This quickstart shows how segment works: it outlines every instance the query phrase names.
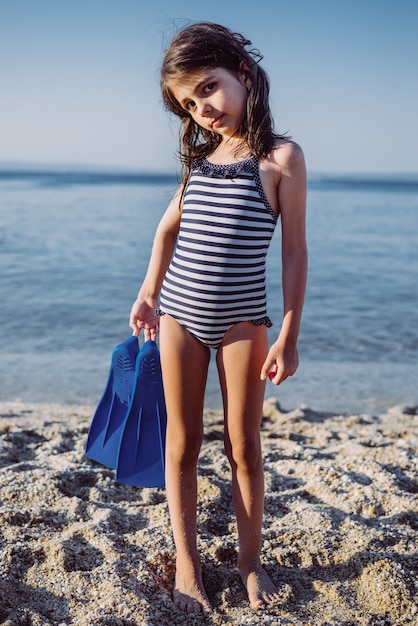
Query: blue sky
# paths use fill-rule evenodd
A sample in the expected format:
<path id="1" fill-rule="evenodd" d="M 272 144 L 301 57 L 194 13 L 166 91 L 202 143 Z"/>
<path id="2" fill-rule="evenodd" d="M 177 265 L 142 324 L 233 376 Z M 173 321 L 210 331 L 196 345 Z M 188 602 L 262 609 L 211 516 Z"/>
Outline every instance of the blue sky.
<path id="1" fill-rule="evenodd" d="M 18 162 L 125 167 L 157 171 L 176 171 L 177 123 L 163 110 L 158 87 L 158 71 L 164 48 L 177 27 L 191 21 L 216 21 L 245 34 L 264 55 L 263 65 L 270 77 L 272 109 L 278 131 L 287 131 L 303 146 L 310 172 L 358 172 L 377 173 L 418 172 L 418 2 L 414 0 L 304 0 L 212 1 L 207 3 L 178 0 L 65 0 L 0 0 L 0 162 Z"/>

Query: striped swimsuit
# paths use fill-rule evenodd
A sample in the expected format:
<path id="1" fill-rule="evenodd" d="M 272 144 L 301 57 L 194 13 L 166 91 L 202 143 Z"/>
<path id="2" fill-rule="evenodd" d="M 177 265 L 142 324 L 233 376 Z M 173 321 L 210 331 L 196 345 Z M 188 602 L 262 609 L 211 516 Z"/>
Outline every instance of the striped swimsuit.
<path id="1" fill-rule="evenodd" d="M 242 321 L 249 321 L 256 325 L 272 326 L 266 311 L 265 264 L 267 251 L 276 225 L 277 219 L 263 191 L 260 179 L 257 158 L 253 157 L 238 163 L 227 165 L 215 165 L 203 159 L 194 164 L 184 197 L 184 203 L 176 249 L 162 285 L 159 312 L 173 317 L 205 346 L 218 349 L 226 331 L 235 324 Z"/>

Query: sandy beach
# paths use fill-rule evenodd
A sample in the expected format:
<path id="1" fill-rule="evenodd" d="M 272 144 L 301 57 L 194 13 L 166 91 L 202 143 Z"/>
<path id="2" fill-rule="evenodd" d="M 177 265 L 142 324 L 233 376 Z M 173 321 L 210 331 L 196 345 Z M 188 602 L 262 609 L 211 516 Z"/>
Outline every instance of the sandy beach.
<path id="1" fill-rule="evenodd" d="M 0 625 L 5 626 L 163 626 L 204 624 L 310 626 L 377 626 L 418 624 L 418 473 L 417 469 L 418 408 L 404 406 L 392 407 L 378 415 L 326 414 L 304 406 L 291 411 L 280 408 L 274 399 L 265 403 L 262 430 L 266 483 L 266 502 L 262 557 L 265 568 L 279 588 L 282 600 L 278 606 L 256 611 L 248 607 L 244 590 L 235 571 L 237 535 L 230 494 L 230 473 L 222 445 L 223 428 L 221 412 L 206 410 L 204 443 L 199 462 L 199 539 L 204 565 L 204 579 L 215 612 L 209 617 L 184 616 L 171 602 L 173 578 L 173 546 L 164 489 L 139 489 L 114 482 L 114 472 L 84 457 L 84 445 L 94 407 L 25 404 L 17 402 L 0 402 L 1 526 Z"/>

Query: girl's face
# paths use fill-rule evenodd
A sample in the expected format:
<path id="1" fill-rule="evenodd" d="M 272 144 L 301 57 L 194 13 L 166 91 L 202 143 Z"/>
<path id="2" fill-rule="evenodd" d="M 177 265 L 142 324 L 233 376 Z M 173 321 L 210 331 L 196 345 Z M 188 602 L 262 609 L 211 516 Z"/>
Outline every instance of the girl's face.
<path id="1" fill-rule="evenodd" d="M 211 68 L 198 71 L 180 80 L 171 82 L 169 86 L 172 93 L 182 108 L 190 114 L 193 119 L 200 127 L 227 137 L 235 136 L 240 127 L 247 98 L 247 87 L 248 79 L 243 72 L 235 72 L 222 68 Z"/>

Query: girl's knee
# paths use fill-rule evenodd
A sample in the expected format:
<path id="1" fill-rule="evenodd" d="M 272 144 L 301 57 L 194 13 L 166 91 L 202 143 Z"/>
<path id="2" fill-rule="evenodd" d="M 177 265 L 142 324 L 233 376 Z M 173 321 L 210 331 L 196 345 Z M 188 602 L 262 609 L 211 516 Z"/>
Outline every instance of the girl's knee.
<path id="1" fill-rule="evenodd" d="M 242 471 L 250 475 L 258 474 L 262 466 L 262 458 L 261 447 L 259 439 L 252 440 L 242 439 L 242 440 L 231 442 L 230 452 L 228 456 L 232 467 L 236 467 L 237 471 Z"/>
<path id="2" fill-rule="evenodd" d="M 171 442 L 167 436 L 166 449 L 166 456 L 170 457 L 171 461 L 183 466 L 186 466 L 192 463 L 196 465 L 202 442 L 202 436 L 199 434 L 187 434 L 183 437 L 173 437 Z"/>

